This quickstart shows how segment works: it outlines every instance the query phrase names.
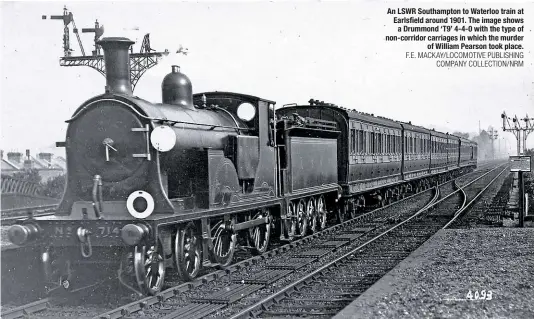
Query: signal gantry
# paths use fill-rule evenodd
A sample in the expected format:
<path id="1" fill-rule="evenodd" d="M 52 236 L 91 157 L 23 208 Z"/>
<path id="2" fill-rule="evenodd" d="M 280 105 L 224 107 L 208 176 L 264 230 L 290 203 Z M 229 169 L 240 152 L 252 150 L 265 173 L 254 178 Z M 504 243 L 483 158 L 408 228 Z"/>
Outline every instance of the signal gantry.
<path id="1" fill-rule="evenodd" d="M 64 25 L 63 40 L 63 47 L 64 55 L 60 59 L 60 66 L 87 66 L 94 69 L 104 76 L 106 75 L 106 72 L 103 54 L 101 52 L 101 48 L 98 42 L 104 31 L 104 26 L 99 24 L 96 19 L 94 28 L 82 28 L 82 33 L 94 33 L 94 49 L 91 55 L 86 55 L 78 30 L 75 23 L 73 13 L 69 11 L 65 5 L 62 15 L 51 15 L 50 20 L 62 20 Z M 147 70 L 158 64 L 159 60 L 170 53 L 168 50 L 162 52 L 158 52 L 150 47 L 150 43 L 149 34 L 145 34 L 139 53 L 130 52 L 130 79 L 133 90 L 141 77 Z M 70 25 L 72 25 L 73 32 L 76 36 L 82 56 L 72 56 L 73 50 L 70 45 Z M 42 19 L 44 20 L 48 17 L 43 14 Z M 178 52 L 186 55 L 186 52 Z"/>
<path id="2" fill-rule="evenodd" d="M 501 115 L 503 122 L 503 131 L 507 131 L 511 132 L 515 135 L 517 142 L 517 154 L 519 155 L 526 152 L 526 144 L 527 138 L 530 133 L 534 132 L 534 118 L 529 118 L 528 114 L 523 118 L 518 118 L 516 114 L 513 118 L 508 117 L 504 111 Z M 523 120 L 524 125 L 520 124 Z M 510 118 L 513 121 L 510 124 Z"/>

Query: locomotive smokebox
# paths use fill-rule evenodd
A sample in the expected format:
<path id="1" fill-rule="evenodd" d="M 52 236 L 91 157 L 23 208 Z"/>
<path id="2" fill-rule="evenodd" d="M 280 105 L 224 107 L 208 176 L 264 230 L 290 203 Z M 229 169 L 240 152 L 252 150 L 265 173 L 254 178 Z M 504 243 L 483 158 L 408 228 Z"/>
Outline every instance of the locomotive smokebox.
<path id="1" fill-rule="evenodd" d="M 130 69 L 129 48 L 134 42 L 129 39 L 121 37 L 107 37 L 97 42 L 103 48 L 104 54 L 106 74 L 106 92 L 109 93 L 132 95 L 132 88 L 130 78 Z"/>
<path id="2" fill-rule="evenodd" d="M 184 74 L 180 72 L 179 66 L 173 65 L 172 68 L 172 72 L 165 76 L 162 83 L 162 102 L 166 104 L 170 104 L 179 105 L 185 108 L 194 109 L 193 99 L 192 86 L 190 79 Z"/>

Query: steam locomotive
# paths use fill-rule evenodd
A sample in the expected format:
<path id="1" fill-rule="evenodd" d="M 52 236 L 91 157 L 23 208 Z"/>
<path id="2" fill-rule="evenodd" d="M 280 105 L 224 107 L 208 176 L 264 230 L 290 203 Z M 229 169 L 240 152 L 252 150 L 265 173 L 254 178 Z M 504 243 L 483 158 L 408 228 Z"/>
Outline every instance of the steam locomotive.
<path id="1" fill-rule="evenodd" d="M 238 245 L 257 253 L 265 252 L 272 236 L 289 241 L 322 229 L 330 222 L 342 221 L 355 216 L 365 207 L 386 205 L 393 201 L 475 168 L 477 163 L 477 144 L 466 139 L 405 123 L 358 112 L 311 99 L 308 105 L 290 105 L 274 110 L 275 102 L 250 95 L 226 92 L 210 92 L 193 94 L 190 79 L 176 67 L 162 81 L 162 103 L 151 103 L 133 95 L 130 80 L 129 49 L 133 42 L 125 38 L 104 38 L 98 43 L 103 47 L 106 71 L 106 89 L 104 94 L 91 98 L 80 106 L 69 120 L 65 143 L 68 176 L 64 195 L 54 216 L 26 218 L 8 230 L 9 239 L 16 245 L 34 245 L 42 249 L 41 260 L 45 283 L 49 290 L 80 288 L 88 271 L 117 272 L 120 283 L 142 294 L 153 295 L 162 289 L 166 272 L 172 269 L 184 280 L 194 279 L 203 268 L 229 266 Z"/>

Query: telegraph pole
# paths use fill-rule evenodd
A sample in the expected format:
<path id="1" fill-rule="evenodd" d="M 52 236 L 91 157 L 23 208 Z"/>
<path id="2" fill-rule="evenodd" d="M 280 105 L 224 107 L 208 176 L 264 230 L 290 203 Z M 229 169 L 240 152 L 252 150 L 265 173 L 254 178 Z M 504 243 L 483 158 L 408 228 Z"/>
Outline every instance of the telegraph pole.
<path id="1" fill-rule="evenodd" d="M 489 127 L 488 131 L 489 137 L 491 141 L 492 151 L 493 160 L 495 160 L 495 155 L 494 142 L 498 137 L 498 133 L 497 131 L 492 128 L 494 127 Z"/>

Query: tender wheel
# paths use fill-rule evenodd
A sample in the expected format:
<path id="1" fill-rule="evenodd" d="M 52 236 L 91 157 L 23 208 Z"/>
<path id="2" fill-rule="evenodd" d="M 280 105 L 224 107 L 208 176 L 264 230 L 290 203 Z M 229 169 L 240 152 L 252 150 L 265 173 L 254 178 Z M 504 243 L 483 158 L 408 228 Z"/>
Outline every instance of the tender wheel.
<path id="1" fill-rule="evenodd" d="M 212 253 L 213 257 L 218 264 L 222 267 L 225 267 L 231 264 L 235 250 L 236 242 L 236 236 L 229 230 L 225 229 L 224 225 L 222 221 L 221 221 L 215 225 L 212 229 L 213 244 Z"/>
<path id="2" fill-rule="evenodd" d="M 189 281 L 195 278 L 198 274 L 201 268 L 202 263 L 201 260 L 201 242 L 200 235 L 196 226 L 193 222 L 189 222 L 185 227 L 180 227 L 176 234 L 174 245 L 174 257 L 178 274 L 184 281 Z"/>
<path id="3" fill-rule="evenodd" d="M 297 205 L 296 210 L 297 221 L 298 231 L 298 235 L 301 237 L 305 236 L 307 232 L 308 228 L 308 219 L 306 213 L 304 200 L 301 199 Z"/>
<path id="4" fill-rule="evenodd" d="M 384 207 L 388 204 L 387 203 L 386 199 L 384 195 L 380 195 L 379 198 L 379 207 Z"/>
<path id="5" fill-rule="evenodd" d="M 287 220 L 286 218 L 285 227 L 286 237 L 289 241 L 293 240 L 296 234 L 297 230 L 297 219 L 295 213 L 295 207 L 294 203 L 290 203 L 288 207 L 288 212 L 286 216 Z"/>
<path id="6" fill-rule="evenodd" d="M 306 207 L 306 215 L 309 231 L 313 233 L 317 230 L 317 218 L 315 208 L 315 201 L 313 197 L 309 197 Z"/>
<path id="7" fill-rule="evenodd" d="M 344 202 L 344 204 L 337 210 L 338 214 L 337 213 L 338 217 L 339 223 L 341 223 L 345 222 L 348 218 L 349 203 L 348 202 Z"/>
<path id="8" fill-rule="evenodd" d="M 360 206 L 363 200 L 362 198 L 359 198 L 357 202 L 357 205 L 354 204 L 354 200 L 352 203 L 354 205 L 351 205 L 352 207 L 349 206 L 349 212 L 345 214 L 347 215 L 345 216 L 349 216 L 350 214 L 350 218 L 353 219 L 357 217 L 358 215 L 358 209 Z"/>
<path id="9" fill-rule="evenodd" d="M 164 283 L 165 271 L 165 266 L 164 259 L 160 252 L 163 251 L 160 244 L 158 248 L 158 252 L 155 251 L 155 246 L 137 245 L 134 250 L 134 269 L 137 282 L 141 292 L 148 295 L 154 295 L 162 289 Z"/>
<path id="10" fill-rule="evenodd" d="M 253 247 L 253 252 L 257 254 L 264 253 L 267 249 L 269 244 L 271 229 L 271 223 L 269 222 L 266 224 L 264 224 L 254 227 L 248 229 L 248 235 L 249 245 Z M 263 210 L 258 212 L 254 215 L 252 219 L 261 219 L 266 217 L 270 217 L 270 213 L 268 209 Z"/>
<path id="11" fill-rule="evenodd" d="M 321 195 L 317 200 L 316 206 L 316 210 L 318 219 L 318 223 L 321 230 L 325 229 L 327 225 L 327 212 L 325 204 L 324 196 Z"/>

